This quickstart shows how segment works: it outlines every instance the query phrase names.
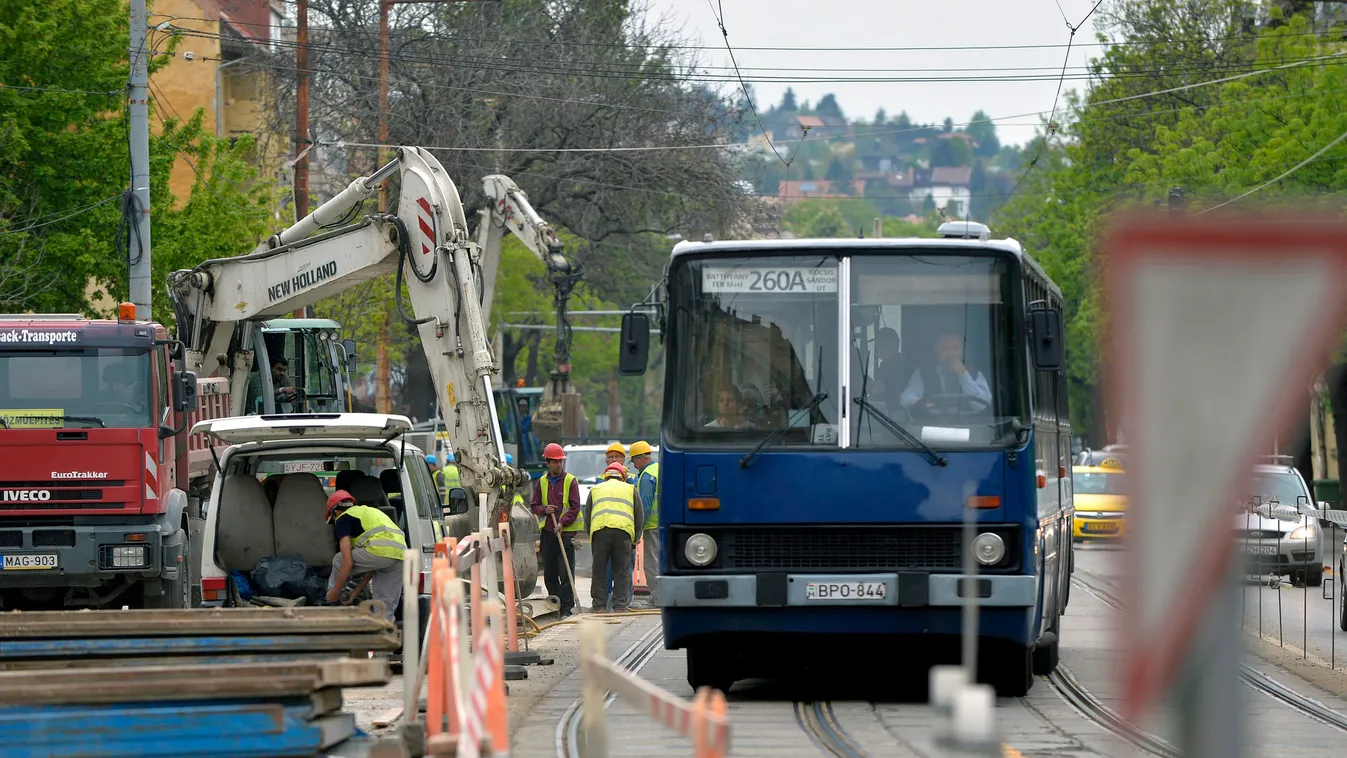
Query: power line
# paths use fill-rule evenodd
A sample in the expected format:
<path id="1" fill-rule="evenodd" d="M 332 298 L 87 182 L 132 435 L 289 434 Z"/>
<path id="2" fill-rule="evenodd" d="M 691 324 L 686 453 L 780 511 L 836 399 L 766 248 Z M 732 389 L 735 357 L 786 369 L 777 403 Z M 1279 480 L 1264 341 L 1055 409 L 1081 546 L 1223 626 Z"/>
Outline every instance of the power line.
<path id="1" fill-rule="evenodd" d="M 120 193 L 94 203 L 71 210 L 56 218 L 36 223 L 17 229 L 12 229 L 0 231 L 0 236 L 7 236 L 26 232 L 58 223 L 91 211 L 97 208 L 117 200 L 121 197 Z"/>
<path id="2" fill-rule="evenodd" d="M 739 51 L 754 51 L 796 53 L 805 52 L 878 52 L 882 53 L 903 52 L 954 52 L 1000 50 L 1049 50 L 1066 48 L 1065 44 L 1007 44 L 1001 45 L 875 46 L 863 47 L 840 46 L 738 46 Z M 663 50 L 720 51 L 724 47 L 716 45 L 688 45 L 661 43 L 622 42 L 590 42 L 555 39 L 525 39 L 477 37 L 434 34 L 418 29 L 417 33 L 427 39 L 451 42 L 467 42 L 516 45 L 631 49 L 646 48 Z M 1205 44 L 1249 41 L 1253 35 L 1231 36 L 1199 36 L 1176 38 L 1175 44 Z M 1075 48 L 1092 47 L 1126 47 L 1153 44 L 1149 42 L 1110 41 L 1074 44 Z M 324 28 L 310 24 L 313 30 L 365 36 L 372 38 L 377 37 L 377 31 Z M 151 14 L 153 18 L 189 21 L 217 22 L 218 19 L 167 14 Z M 234 26 L 283 30 L 289 27 L 266 23 L 246 22 L 230 19 Z M 1333 32 L 1311 31 L 1278 35 L 1286 38 L 1307 37 L 1333 37 Z M 1102 3 L 1097 3 L 1077 28 L 1090 18 Z"/>
<path id="3" fill-rule="evenodd" d="M 772 152 L 783 165 L 789 168 L 795 157 L 783 158 L 772 142 L 771 136 L 766 129 L 758 112 L 735 59 L 734 52 L 728 38 L 728 32 L 723 21 L 723 5 L 719 5 L 719 11 L 716 6 L 711 8 L 712 13 L 721 32 L 725 43 L 725 47 L 735 71 L 736 78 L 739 83 L 741 91 L 758 124 L 759 128 Z"/>
<path id="4" fill-rule="evenodd" d="M 1347 132 L 1344 132 L 1310 156 L 1276 177 L 1231 199 L 1192 215 L 1201 215 L 1239 201 L 1256 193 L 1267 187 L 1284 179 L 1305 166 L 1311 163 L 1347 138 Z"/>

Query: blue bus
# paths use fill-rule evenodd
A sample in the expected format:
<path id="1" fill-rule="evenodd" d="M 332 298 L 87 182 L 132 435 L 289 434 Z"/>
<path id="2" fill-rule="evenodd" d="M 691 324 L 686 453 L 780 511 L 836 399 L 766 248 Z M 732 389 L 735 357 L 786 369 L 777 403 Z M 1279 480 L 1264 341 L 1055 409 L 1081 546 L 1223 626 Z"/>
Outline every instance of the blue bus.
<path id="1" fill-rule="evenodd" d="M 1058 621 L 1067 601 L 1072 559 L 1071 434 L 1066 397 L 1060 291 L 1015 240 L 992 240 L 984 224 L 955 222 L 941 226 L 939 239 L 819 239 L 683 242 L 673 249 L 665 293 L 653 309 L 663 331 L 666 373 L 661 428 L 660 531 L 664 548 L 652 596 L 662 611 L 665 648 L 686 649 L 688 684 L 728 689 L 737 679 L 771 675 L 792 650 L 847 645 L 846 635 L 865 637 L 877 653 L 930 660 L 942 649 L 957 655 L 965 591 L 978 598 L 979 677 L 1005 696 L 1018 696 L 1056 666 Z M 651 307 L 626 313 L 618 345 L 624 374 L 644 373 L 649 352 Z M 974 576 L 964 574 L 963 522 L 966 508 L 975 509 Z"/>

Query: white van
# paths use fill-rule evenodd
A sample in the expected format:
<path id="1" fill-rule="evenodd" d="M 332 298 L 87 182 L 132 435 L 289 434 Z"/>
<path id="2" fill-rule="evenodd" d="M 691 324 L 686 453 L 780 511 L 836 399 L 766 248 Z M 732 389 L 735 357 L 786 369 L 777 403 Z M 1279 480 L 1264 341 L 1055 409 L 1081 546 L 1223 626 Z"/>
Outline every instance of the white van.
<path id="1" fill-rule="evenodd" d="M 393 415 L 351 413 L 221 418 L 200 422 L 191 432 L 207 434 L 214 443 L 226 445 L 218 460 L 220 471 L 204 509 L 200 579 L 203 606 L 233 606 L 241 603 L 229 577 L 233 569 L 249 575 L 264 557 L 296 553 L 324 577 L 337 550 L 332 526 L 326 523 L 326 500 L 337 488 L 349 491 L 360 504 L 374 505 L 397 523 L 406 535 L 408 547 L 420 554 L 420 617 L 424 619 L 429 607 L 428 587 L 434 546 L 445 534 L 444 517 L 467 511 L 466 495 L 442 507 L 425 460 L 425 452 L 401 439 L 412 428 L 409 418 Z"/>

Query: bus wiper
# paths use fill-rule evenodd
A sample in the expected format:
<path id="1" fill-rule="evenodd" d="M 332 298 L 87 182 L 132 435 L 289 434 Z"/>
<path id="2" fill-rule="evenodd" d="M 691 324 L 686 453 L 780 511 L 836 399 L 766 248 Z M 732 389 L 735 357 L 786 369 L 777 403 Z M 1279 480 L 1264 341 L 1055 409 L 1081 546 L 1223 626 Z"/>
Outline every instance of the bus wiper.
<path id="1" fill-rule="evenodd" d="M 820 392 L 813 397 L 808 405 L 795 411 L 787 420 L 786 424 L 774 430 L 753 449 L 740 460 L 739 464 L 741 468 L 747 468 L 756 455 L 791 429 L 795 420 L 801 412 L 812 413 L 822 402 L 828 398 L 828 394 Z"/>
<path id="2" fill-rule="evenodd" d="M 897 423 L 885 413 L 874 407 L 872 403 L 863 397 L 857 397 L 853 399 L 863 410 L 867 410 L 875 416 L 885 428 L 908 443 L 921 449 L 924 455 L 932 465 L 943 466 L 948 465 L 948 460 L 937 452 L 918 437 Z"/>
<path id="3" fill-rule="evenodd" d="M 79 423 L 96 424 L 100 428 L 106 428 L 105 424 L 100 418 L 92 416 L 83 416 L 62 415 L 58 416 L 52 416 L 48 418 L 56 418 L 65 421 L 71 421 Z"/>

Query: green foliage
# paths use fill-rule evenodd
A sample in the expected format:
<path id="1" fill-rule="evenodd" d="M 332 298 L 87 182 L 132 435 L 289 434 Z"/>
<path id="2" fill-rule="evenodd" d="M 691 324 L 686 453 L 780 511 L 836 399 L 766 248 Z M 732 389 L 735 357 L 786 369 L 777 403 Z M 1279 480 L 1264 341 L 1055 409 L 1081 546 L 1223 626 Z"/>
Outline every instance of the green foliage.
<path id="1" fill-rule="evenodd" d="M 965 130 L 977 144 L 973 154 L 986 159 L 995 156 L 1002 147 L 997 135 L 995 125 L 984 111 L 978 110 L 972 116 L 968 125 Z"/>
<path id="2" fill-rule="evenodd" d="M 1241 4 L 1233 0 L 1186 0 L 1180 4 L 1140 0 L 1119 5 L 1117 21 L 1125 45 L 1114 45 L 1093 65 L 1102 79 L 1083 97 L 1069 101 L 1075 118 L 1062 138 L 1028 145 L 1024 154 L 1040 156 L 1011 200 L 998 210 L 991 222 L 996 234 L 1018 238 L 1064 291 L 1069 334 L 1068 378 L 1075 421 L 1083 430 L 1094 426 L 1095 442 L 1103 442 L 1098 413 L 1100 356 L 1109 352 L 1101 342 L 1101 303 L 1097 256 L 1100 234 L 1114 212 L 1129 208 L 1149 208 L 1173 187 L 1184 188 L 1191 213 L 1220 204 L 1289 170 L 1347 130 L 1347 114 L 1338 65 L 1302 65 L 1219 84 L 1150 97 L 1149 93 L 1220 78 L 1232 70 L 1264 69 L 1339 52 L 1339 43 L 1311 33 L 1304 17 L 1296 17 L 1275 28 L 1245 30 Z M 1340 146 L 1257 194 L 1260 201 L 1327 204 L 1340 209 L 1347 184 L 1346 146 Z M 1192 45 L 1194 38 L 1213 40 L 1212 44 Z M 1149 76 L 1124 75 L 1139 70 L 1155 72 Z M 1120 102 L 1115 100 L 1137 95 L 1148 96 Z"/>
<path id="3" fill-rule="evenodd" d="M 0 83 L 34 90 L 0 89 L 0 261 L 9 260 L 21 250 L 41 250 L 41 256 L 31 257 L 29 275 L 50 284 L 4 299 L 8 308 L 40 311 L 90 311 L 86 287 L 91 278 L 106 285 L 108 295 L 124 299 L 128 272 L 128 254 L 113 244 L 119 217 L 118 195 L 126 190 L 129 177 L 128 123 L 123 95 L 128 77 L 126 9 L 119 0 L 0 0 Z M 170 271 L 213 257 L 245 252 L 270 230 L 271 191 L 256 184 L 257 174 L 246 158 L 253 145 L 248 138 L 231 145 L 203 132 L 200 111 L 183 122 L 161 119 L 161 133 L 151 138 L 152 282 L 163 283 Z M 190 160 L 198 174 L 190 197 L 179 208 L 168 189 L 168 178 L 176 159 Z M 153 287 L 155 315 L 163 321 L 170 316 L 162 286 Z M 154 71 L 168 60 L 162 55 L 150 65 Z M 45 224 L 21 233 L 15 230 Z"/>

